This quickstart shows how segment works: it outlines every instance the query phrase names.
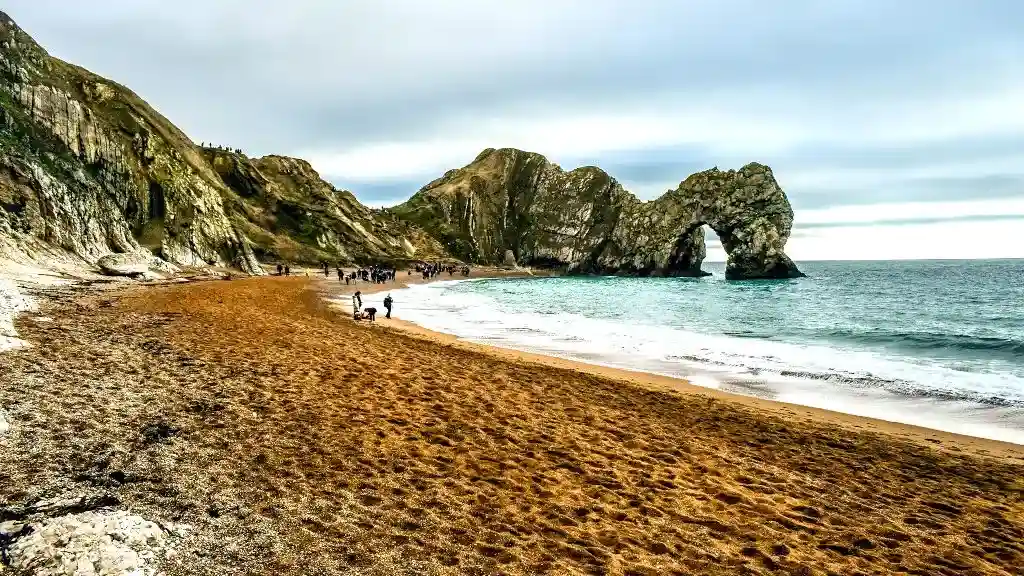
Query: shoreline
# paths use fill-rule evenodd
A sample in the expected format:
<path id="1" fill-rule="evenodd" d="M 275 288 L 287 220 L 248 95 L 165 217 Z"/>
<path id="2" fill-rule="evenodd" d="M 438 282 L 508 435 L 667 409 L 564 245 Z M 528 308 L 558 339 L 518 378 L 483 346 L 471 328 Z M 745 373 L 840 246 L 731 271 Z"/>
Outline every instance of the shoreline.
<path id="1" fill-rule="evenodd" d="M 402 319 L 397 314 L 391 319 L 384 318 L 383 313 L 378 313 L 377 324 L 381 327 L 394 330 L 434 343 L 478 352 L 508 361 L 530 363 L 595 375 L 646 388 L 672 391 L 680 394 L 706 396 L 790 419 L 794 418 L 843 427 L 852 431 L 869 431 L 884 434 L 930 447 L 1009 459 L 1024 462 L 1024 445 L 1011 442 L 961 434 L 915 425 L 735 393 L 697 385 L 683 378 L 648 372 L 608 366 L 546 354 L 496 346 L 469 341 L 452 334 L 436 331 Z M 360 290 L 362 294 L 369 295 L 406 288 L 411 284 L 421 284 L 426 282 L 420 281 L 397 285 L 368 285 Z M 480 275 L 478 279 L 507 277 L 499 275 Z M 328 286 L 322 289 L 328 297 L 334 291 Z M 442 278 L 430 282 L 465 279 L 461 278 Z"/>
<path id="2" fill-rule="evenodd" d="M 938 573 L 1006 574 L 1024 561 L 1023 461 L 995 443 L 928 433 L 942 444 L 905 438 L 861 419 L 820 412 L 683 387 L 681 382 L 467 343 L 408 327 L 359 324 L 324 300 L 324 286 L 310 278 L 271 277 L 89 286 L 40 296 L 40 310 L 17 317 L 18 334 L 33 345 L 0 354 L 0 405 L 7 428 L 0 434 L 1 512 L 22 528 L 0 543 L 7 557 L 25 564 L 24 546 L 49 526 L 122 518 L 158 538 L 146 555 L 147 567 L 169 574 L 510 574 L 767 574 Z M 36 552 L 67 559 L 88 546 L 56 540 Z"/>

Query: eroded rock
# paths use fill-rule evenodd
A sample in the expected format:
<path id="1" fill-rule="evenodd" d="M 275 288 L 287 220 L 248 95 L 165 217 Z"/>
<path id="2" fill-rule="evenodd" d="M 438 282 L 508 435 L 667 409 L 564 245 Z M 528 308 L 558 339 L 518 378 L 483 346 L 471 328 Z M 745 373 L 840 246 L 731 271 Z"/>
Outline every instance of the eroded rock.
<path id="1" fill-rule="evenodd" d="M 17 248 L 43 243 L 91 262 L 108 253 L 133 253 L 145 246 L 168 261 L 187 266 L 230 265 L 253 274 L 263 273 L 248 241 L 231 217 L 230 191 L 208 165 L 188 137 L 128 89 L 50 56 L 4 14 L 0 14 L 0 239 Z"/>
<path id="2" fill-rule="evenodd" d="M 99 269 L 106 275 L 119 276 L 138 276 L 149 272 L 151 257 L 147 257 L 139 254 L 110 254 L 99 259 L 96 264 Z"/>
<path id="3" fill-rule="evenodd" d="M 249 222 L 255 249 L 266 259 L 339 263 L 361 261 L 387 261 L 442 258 L 447 256 L 443 247 L 433 238 L 415 226 L 383 210 L 372 210 L 360 203 L 351 192 L 339 190 L 321 177 L 306 160 L 277 155 L 250 158 L 239 152 L 215 148 L 202 148 L 204 156 L 226 185 L 238 194 L 240 204 L 246 207 L 238 214 Z"/>
<path id="4" fill-rule="evenodd" d="M 583 167 L 567 172 L 538 154 L 511 149 L 487 149 L 468 166 L 450 172 L 426 186 L 394 211 L 435 235 L 455 256 L 485 263 L 502 263 L 508 250 L 520 264 L 559 266 L 576 273 L 688 276 L 705 276 L 700 267 L 706 253 L 702 226 L 706 224 L 718 233 L 729 256 L 727 276 L 734 279 L 795 277 L 802 275 L 783 250 L 794 220 L 792 208 L 768 166 L 752 163 L 737 171 L 708 170 L 688 177 L 678 188 L 653 201 L 641 202 L 599 167 Z"/>

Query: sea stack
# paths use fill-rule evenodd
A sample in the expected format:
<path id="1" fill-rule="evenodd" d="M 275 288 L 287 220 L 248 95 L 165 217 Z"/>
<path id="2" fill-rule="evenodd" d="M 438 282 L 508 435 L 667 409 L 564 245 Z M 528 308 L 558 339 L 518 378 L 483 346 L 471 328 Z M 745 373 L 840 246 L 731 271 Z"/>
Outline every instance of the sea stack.
<path id="1" fill-rule="evenodd" d="M 539 154 L 506 148 L 484 150 L 469 166 L 454 170 L 425 186 L 408 201 L 393 210 L 431 233 L 456 257 L 483 263 L 501 263 L 509 250 L 520 265 L 560 267 L 573 274 L 607 274 L 653 276 L 704 276 L 700 266 L 706 254 L 702 225 L 708 225 L 717 232 L 729 257 L 726 274 L 729 279 L 790 278 L 804 276 L 784 251 L 793 221 L 793 210 L 768 166 L 752 163 L 739 170 L 709 170 L 689 176 L 677 188 L 652 201 L 642 202 L 602 169 L 590 166 L 565 171 Z"/>

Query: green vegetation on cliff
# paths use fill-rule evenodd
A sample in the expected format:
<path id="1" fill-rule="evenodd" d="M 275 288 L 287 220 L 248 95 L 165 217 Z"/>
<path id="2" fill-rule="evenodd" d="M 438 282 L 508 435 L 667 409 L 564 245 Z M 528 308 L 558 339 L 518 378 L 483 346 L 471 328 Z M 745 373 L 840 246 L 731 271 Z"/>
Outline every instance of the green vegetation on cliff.
<path id="1" fill-rule="evenodd" d="M 447 258 L 447 253 L 436 240 L 413 225 L 385 212 L 371 210 L 359 202 L 351 192 L 339 190 L 321 178 L 308 162 L 300 159 L 274 155 L 251 159 L 240 153 L 214 148 L 203 148 L 204 156 L 222 180 L 236 195 L 230 203 L 230 212 L 235 223 L 253 243 L 253 249 L 259 259 L 307 262 L 401 262 L 416 259 Z"/>
<path id="2" fill-rule="evenodd" d="M 251 273 L 262 273 L 258 259 L 318 262 L 322 260 L 348 264 L 367 261 L 395 261 L 446 256 L 435 239 L 391 215 L 373 211 L 360 204 L 350 193 L 333 189 L 304 161 L 276 156 L 252 160 L 240 154 L 197 146 L 181 131 L 127 88 L 50 56 L 6 15 L 0 12 L 0 255 L 27 257 L 43 262 L 59 251 L 93 265 L 106 254 L 139 253 L 184 266 L 232 266 Z"/>

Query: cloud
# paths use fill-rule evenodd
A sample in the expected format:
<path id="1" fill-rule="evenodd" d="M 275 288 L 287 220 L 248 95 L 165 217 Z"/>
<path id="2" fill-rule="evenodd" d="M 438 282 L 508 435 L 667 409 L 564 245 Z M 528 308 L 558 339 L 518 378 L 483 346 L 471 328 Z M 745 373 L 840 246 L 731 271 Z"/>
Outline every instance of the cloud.
<path id="1" fill-rule="evenodd" d="M 644 199 L 655 197 L 693 172 L 711 167 L 735 168 L 754 160 L 770 164 L 797 211 L 797 227 L 825 209 L 837 214 L 826 235 L 847 234 L 846 245 L 855 246 L 864 226 L 841 227 L 844 217 L 857 218 L 857 205 L 979 201 L 990 207 L 1024 198 L 1024 116 L 1018 113 L 1024 97 L 1024 4 L 1011 0 L 853 1 L 782 0 L 773 4 L 749 0 L 523 0 L 507 7 L 467 0 L 288 1 L 110 0 L 98 4 L 59 0 L 7 0 L 9 14 L 54 54 L 129 85 L 196 139 L 240 147 L 252 154 L 280 153 L 306 157 L 327 178 L 372 204 L 397 202 L 448 169 L 469 163 L 484 147 L 514 146 L 540 152 L 566 167 L 599 164 Z M 902 236 L 908 223 L 887 227 L 889 238 L 938 247 L 943 240 L 919 235 Z M 916 230 L 924 234 L 946 233 L 934 222 Z"/>

